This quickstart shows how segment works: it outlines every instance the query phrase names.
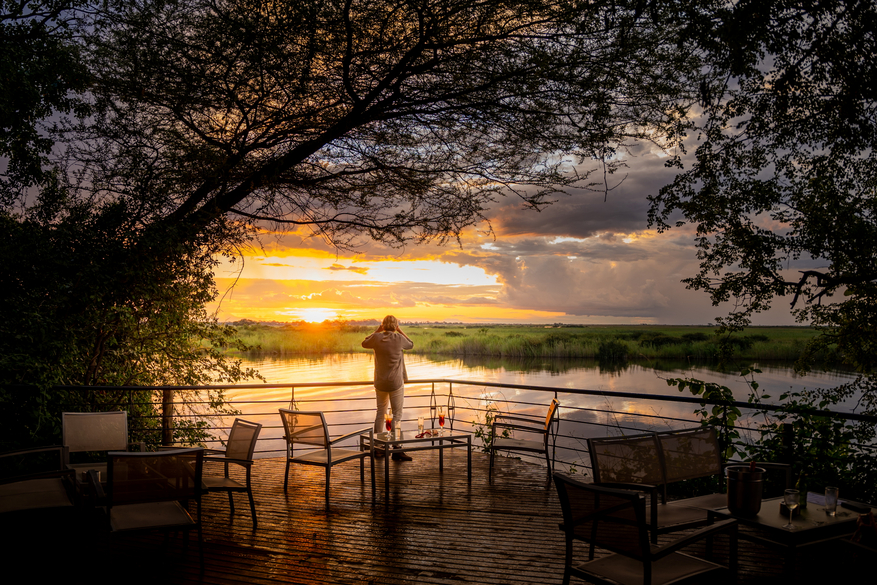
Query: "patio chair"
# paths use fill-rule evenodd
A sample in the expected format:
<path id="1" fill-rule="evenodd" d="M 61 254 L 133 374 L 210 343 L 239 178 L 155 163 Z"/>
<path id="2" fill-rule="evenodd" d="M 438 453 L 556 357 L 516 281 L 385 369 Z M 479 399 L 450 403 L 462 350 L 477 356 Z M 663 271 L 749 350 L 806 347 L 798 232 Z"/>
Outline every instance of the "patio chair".
<path id="1" fill-rule="evenodd" d="M 364 482 L 364 458 L 369 457 L 371 464 L 371 478 L 372 496 L 374 500 L 375 488 L 375 475 L 373 451 L 373 441 L 370 440 L 371 450 L 350 449 L 333 446 L 344 440 L 368 432 L 370 437 L 373 433 L 372 427 L 357 430 L 331 440 L 323 411 L 297 411 L 286 409 L 279 409 L 285 432 L 284 438 L 287 444 L 287 458 L 284 482 L 284 491 L 288 488 L 289 469 L 291 464 L 313 465 L 325 468 L 325 500 L 327 509 L 329 505 L 331 472 L 332 467 L 343 462 L 359 459 L 361 482 Z M 296 444 L 317 449 L 295 456 L 294 450 Z"/>
<path id="2" fill-rule="evenodd" d="M 228 437 L 225 450 L 209 449 L 205 451 L 204 462 L 220 462 L 224 464 L 224 476 L 205 475 L 202 479 L 204 485 L 209 492 L 228 492 L 230 514 L 234 514 L 233 492 L 244 492 L 248 495 L 252 518 L 253 528 L 257 528 L 257 519 L 251 483 L 251 471 L 253 463 L 253 454 L 262 425 L 240 419 L 235 419 Z M 245 469 L 245 485 L 229 476 L 229 464 L 239 465 Z"/>
<path id="3" fill-rule="evenodd" d="M 67 468 L 76 471 L 78 483 L 80 473 L 95 469 L 101 475 L 107 471 L 107 462 L 77 463 L 71 463 L 69 454 L 92 452 L 127 451 L 129 447 L 127 419 L 127 411 L 113 411 L 111 412 L 66 412 L 62 413 L 62 444 L 66 447 L 68 458 L 65 462 Z M 144 445 L 140 442 L 139 451 L 145 450 Z"/>
<path id="4" fill-rule="evenodd" d="M 34 461 L 41 455 L 48 454 L 56 463 L 50 463 L 47 470 L 22 473 L 14 471 L 15 475 L 4 476 L 0 481 L 0 514 L 8 514 L 37 510 L 60 508 L 71 508 L 73 504 L 71 497 L 73 470 L 65 469 L 65 449 L 61 446 L 51 446 L 12 451 L 0 454 L 0 465 L 4 470 L 15 469 L 17 465 L 26 465 L 25 469 L 30 469 L 28 463 Z"/>
<path id="5" fill-rule="evenodd" d="M 552 434 L 553 427 L 558 421 L 558 409 L 560 405 L 557 400 L 553 399 L 544 420 L 531 416 L 496 414 L 492 424 L 492 441 L 488 447 L 490 453 L 489 478 L 491 482 L 494 465 L 494 458 L 497 451 L 544 454 L 547 468 L 547 486 L 551 483 L 553 468 L 552 460 L 549 453 L 549 438 Z M 525 439 L 501 436 L 504 430 L 521 431 L 532 437 L 538 436 L 537 441 L 532 438 Z"/>
<path id="6" fill-rule="evenodd" d="M 596 583 L 658 585 L 668 583 L 678 584 L 704 580 L 707 576 L 714 578 L 728 571 L 733 580 L 737 576 L 737 524 L 735 520 L 727 520 L 702 528 L 674 541 L 660 546 L 652 545 L 649 540 L 644 497 L 643 493 L 587 484 L 558 473 L 554 477 L 563 515 L 563 523 L 559 526 L 565 535 L 566 554 L 563 584 L 567 585 L 572 575 Z M 678 552 L 696 541 L 709 538 L 723 532 L 728 533 L 730 542 L 728 567 Z M 578 540 L 588 545 L 587 561 L 575 563 L 574 544 Z M 595 558 L 595 547 L 610 551 L 611 555 Z"/>
<path id="7" fill-rule="evenodd" d="M 200 563 L 202 571 L 204 567 L 201 516 L 203 449 L 193 448 L 134 453 L 124 452 L 108 452 L 108 469 L 104 488 L 95 470 L 88 470 L 89 483 L 98 501 L 106 501 L 106 517 L 108 530 L 111 535 L 141 531 L 159 530 L 164 532 L 197 530 L 198 534 Z M 193 517 L 182 502 L 195 501 L 196 512 Z"/>

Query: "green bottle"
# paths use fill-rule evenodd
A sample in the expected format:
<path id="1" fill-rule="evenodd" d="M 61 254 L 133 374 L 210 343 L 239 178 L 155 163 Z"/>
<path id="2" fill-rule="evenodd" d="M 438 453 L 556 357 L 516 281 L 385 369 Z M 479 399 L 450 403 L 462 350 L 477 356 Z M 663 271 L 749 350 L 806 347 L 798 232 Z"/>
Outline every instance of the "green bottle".
<path id="1" fill-rule="evenodd" d="M 795 487 L 799 492 L 799 502 L 798 507 L 804 510 L 807 506 L 807 481 L 806 474 L 802 473 L 799 477 Z"/>

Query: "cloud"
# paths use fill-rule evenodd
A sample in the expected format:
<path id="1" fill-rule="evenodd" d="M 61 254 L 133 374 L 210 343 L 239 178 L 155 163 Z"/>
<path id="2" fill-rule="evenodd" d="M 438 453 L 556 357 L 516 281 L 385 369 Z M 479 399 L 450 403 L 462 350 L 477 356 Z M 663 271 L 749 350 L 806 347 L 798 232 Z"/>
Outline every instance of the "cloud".
<path id="1" fill-rule="evenodd" d="M 336 263 L 331 265 L 331 266 L 324 269 L 334 271 L 346 271 L 353 272 L 359 274 L 366 274 L 369 269 L 365 267 L 344 266 Z"/>
<path id="2" fill-rule="evenodd" d="M 356 254 L 343 254 L 305 232 L 281 234 L 267 232 L 258 253 L 263 265 L 289 269 L 256 273 L 257 278 L 244 278 L 223 298 L 224 311 L 239 315 L 283 315 L 295 308 L 332 308 L 355 316 L 400 309 L 421 319 L 496 320 L 532 320 L 579 322 L 707 323 L 728 312 L 728 307 L 713 307 L 706 293 L 687 290 L 681 281 L 698 273 L 694 228 L 688 225 L 659 234 L 648 228 L 648 197 L 673 179 L 676 170 L 664 168 L 665 159 L 648 144 L 639 144 L 623 155 L 630 166 L 609 177 L 611 191 L 579 189 L 558 195 L 555 202 L 539 211 L 524 210 L 516 197 L 500 198 L 485 210 L 494 232 L 472 228 L 464 232 L 458 245 L 439 246 L 432 241 L 395 249 L 365 239 Z M 785 302 L 759 319 L 764 324 L 793 324 Z M 302 280 L 268 280 L 293 276 Z"/>

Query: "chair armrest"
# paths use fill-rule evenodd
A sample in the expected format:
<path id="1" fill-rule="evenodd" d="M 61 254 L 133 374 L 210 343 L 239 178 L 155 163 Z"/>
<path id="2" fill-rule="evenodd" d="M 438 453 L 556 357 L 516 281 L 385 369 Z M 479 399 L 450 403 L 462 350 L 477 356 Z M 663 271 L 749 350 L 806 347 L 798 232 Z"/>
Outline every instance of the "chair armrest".
<path id="1" fill-rule="evenodd" d="M 87 471 L 88 484 L 92 493 L 95 497 L 97 501 L 102 501 L 107 497 L 97 475 L 97 471 L 93 470 Z"/>
<path id="2" fill-rule="evenodd" d="M 44 452 L 57 451 L 61 456 L 67 448 L 66 446 L 54 445 L 56 446 L 51 446 L 35 447 L 0 453 L 0 458 L 32 454 Z"/>
<path id="3" fill-rule="evenodd" d="M 644 484 L 624 482 L 595 482 L 595 485 L 606 487 L 636 491 L 647 492 L 653 495 L 657 494 L 660 486 L 649 484 Z"/>
<path id="4" fill-rule="evenodd" d="M 651 551 L 653 560 L 657 560 L 681 549 L 701 539 L 723 532 L 727 532 L 733 536 L 737 534 L 738 525 L 736 520 L 729 519 L 698 529 L 686 536 L 664 546 L 660 547 L 652 547 Z"/>
<path id="5" fill-rule="evenodd" d="M 202 458 L 203 462 L 232 463 L 244 466 L 250 466 L 253 464 L 253 460 L 249 460 L 237 459 L 225 457 L 214 457 L 206 456 Z"/>
<path id="6" fill-rule="evenodd" d="M 527 415 L 518 415 L 504 414 L 500 413 L 495 415 L 494 422 L 500 422 L 503 420 L 511 420 L 523 422 L 533 425 L 541 425 L 543 419 L 538 418 L 534 416 L 529 418 Z"/>
<path id="7" fill-rule="evenodd" d="M 68 448 L 65 446 L 42 446 L 0 453 L 0 458 L 16 457 L 32 455 L 41 453 L 56 452 L 58 455 L 58 469 L 52 470 L 30 473 L 0 478 L 0 484 L 13 483 L 26 480 L 68 476 L 72 479 L 75 475 L 75 471 L 71 469 L 65 469 L 64 463 L 67 457 Z"/>
<path id="8" fill-rule="evenodd" d="M 330 440 L 329 444 L 332 445 L 354 436 L 357 436 L 372 430 L 374 429 L 371 427 L 367 427 L 362 429 L 356 430 L 339 437 Z"/>
<path id="9" fill-rule="evenodd" d="M 536 427 L 513 423 L 498 422 L 494 421 L 492 424 L 493 429 L 500 428 L 513 429 L 544 435 L 546 434 L 546 430 L 543 426 Z"/>

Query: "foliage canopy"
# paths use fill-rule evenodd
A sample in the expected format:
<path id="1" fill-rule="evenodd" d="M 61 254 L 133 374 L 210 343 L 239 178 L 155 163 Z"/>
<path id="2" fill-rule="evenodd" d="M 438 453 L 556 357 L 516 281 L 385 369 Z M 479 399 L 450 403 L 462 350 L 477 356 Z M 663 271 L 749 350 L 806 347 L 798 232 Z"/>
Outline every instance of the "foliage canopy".
<path id="1" fill-rule="evenodd" d="M 707 59 L 726 71 L 726 82 L 718 93 L 704 90 L 695 161 L 652 199 L 651 221 L 661 229 L 689 222 L 697 226 L 700 273 L 687 281 L 690 287 L 708 291 L 716 303 L 734 299 L 739 305 L 721 324 L 735 330 L 746 324 L 754 313 L 768 309 L 775 297 L 787 297 L 798 319 L 824 328 L 824 335 L 814 343 L 814 350 L 835 343 L 847 362 L 867 372 L 877 364 L 877 259 L 875 255 L 877 188 L 877 74 L 872 56 L 877 52 L 877 4 L 868 0 L 793 0 L 745 1 L 729 4 L 701 22 L 705 32 L 698 37 Z M 791 265 L 801 268 L 796 274 L 787 269 Z"/>
<path id="2" fill-rule="evenodd" d="M 96 16 L 87 48 L 93 71 L 95 104 L 101 115 L 78 137 L 91 147 L 78 150 L 75 158 L 87 164 L 89 184 L 100 185 L 107 195 L 141 200 L 152 221 L 188 226 L 197 231 L 224 216 L 290 226 L 305 225 L 340 247 L 354 245 L 359 234 L 391 244 L 457 237 L 464 228 L 484 219 L 484 208 L 496 195 L 514 193 L 529 207 L 538 208 L 550 201 L 552 194 L 572 186 L 599 186 L 574 167 L 585 160 L 610 172 L 623 165 L 615 155 L 628 139 L 643 138 L 671 144 L 679 137 L 701 76 L 700 61 L 662 2 L 644 12 L 645 3 L 624 1 L 392 0 L 371 1 L 145 0 L 120 3 Z"/>

